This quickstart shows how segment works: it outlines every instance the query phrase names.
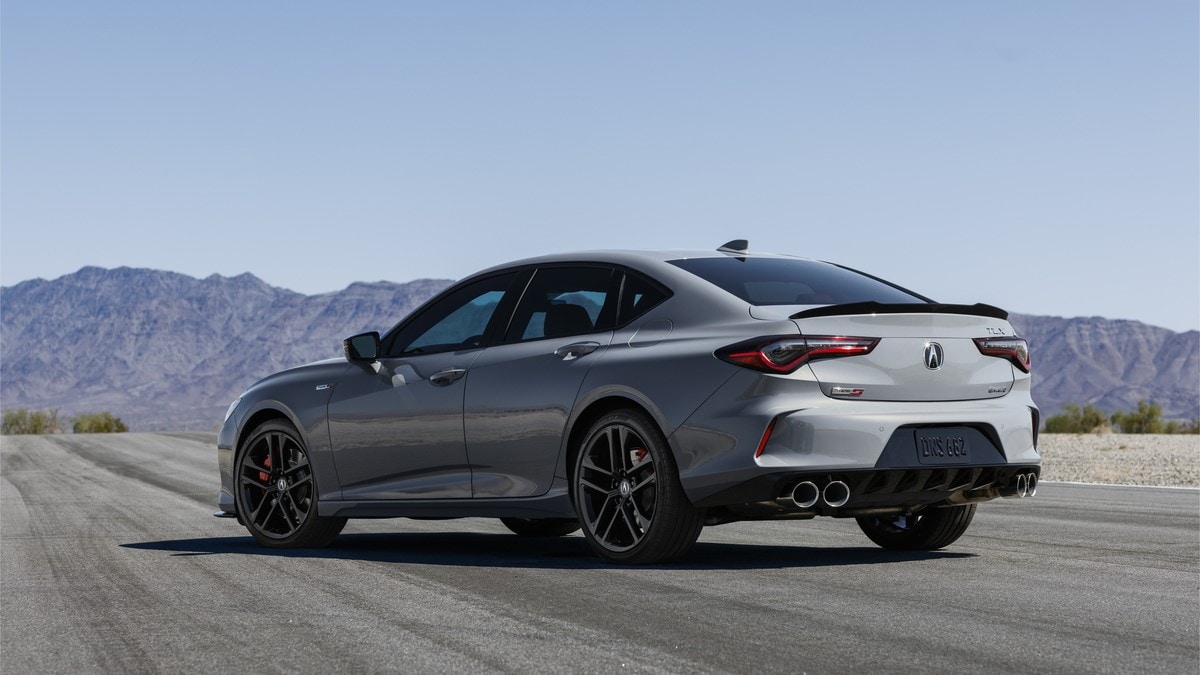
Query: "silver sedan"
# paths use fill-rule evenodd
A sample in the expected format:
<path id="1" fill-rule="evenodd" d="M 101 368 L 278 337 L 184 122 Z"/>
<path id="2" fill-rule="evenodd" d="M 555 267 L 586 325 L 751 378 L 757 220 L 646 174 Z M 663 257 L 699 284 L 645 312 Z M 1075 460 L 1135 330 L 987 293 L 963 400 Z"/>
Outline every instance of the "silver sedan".
<path id="1" fill-rule="evenodd" d="M 253 385 L 230 406 L 217 443 L 221 482 L 217 515 L 236 518 L 266 547 L 326 546 L 353 517 L 496 517 L 519 536 L 562 536 L 580 528 L 596 554 L 613 563 L 647 564 L 676 560 L 690 549 L 704 526 L 759 519 L 855 518 L 868 538 L 888 549 L 937 549 L 961 537 L 981 501 L 1034 494 L 1039 476 L 1038 410 L 1030 395 L 1030 360 L 1026 341 L 1015 335 L 1004 311 L 987 305 L 947 305 L 843 266 L 788 256 L 754 253 L 739 239 L 715 251 L 593 252 L 533 258 L 486 270 L 455 284 L 388 330 L 346 338 L 343 357 L 279 372 Z"/>

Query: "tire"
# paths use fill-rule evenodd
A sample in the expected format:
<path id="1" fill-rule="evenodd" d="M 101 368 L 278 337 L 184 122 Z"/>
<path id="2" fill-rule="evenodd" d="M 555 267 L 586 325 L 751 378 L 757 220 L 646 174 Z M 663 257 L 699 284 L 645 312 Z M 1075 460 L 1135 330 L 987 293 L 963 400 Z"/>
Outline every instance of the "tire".
<path id="1" fill-rule="evenodd" d="M 647 565 L 672 561 L 686 554 L 696 541 L 703 527 L 704 511 L 693 506 L 684 494 L 674 459 L 663 434 L 648 416 L 638 410 L 617 410 L 599 419 L 590 428 L 577 452 L 572 475 L 572 496 L 585 537 L 595 553 L 610 563 Z"/>
<path id="2" fill-rule="evenodd" d="M 935 550 L 950 545 L 964 534 L 971 522 L 976 511 L 976 504 L 940 508 L 929 508 L 911 516 L 863 517 L 856 519 L 864 534 L 879 546 L 891 550 Z"/>
<path id="3" fill-rule="evenodd" d="M 513 518 L 500 518 L 501 522 L 512 532 L 522 537 L 556 537 L 568 535 L 580 529 L 580 523 L 574 519 L 535 519 Z"/>
<path id="4" fill-rule="evenodd" d="M 346 522 L 345 518 L 320 517 L 317 513 L 317 485 L 306 449 L 294 426 L 283 420 L 270 420 L 256 427 L 242 446 L 237 465 L 236 502 L 240 520 L 259 544 L 272 548 L 315 548 L 327 545 L 340 533 Z"/>

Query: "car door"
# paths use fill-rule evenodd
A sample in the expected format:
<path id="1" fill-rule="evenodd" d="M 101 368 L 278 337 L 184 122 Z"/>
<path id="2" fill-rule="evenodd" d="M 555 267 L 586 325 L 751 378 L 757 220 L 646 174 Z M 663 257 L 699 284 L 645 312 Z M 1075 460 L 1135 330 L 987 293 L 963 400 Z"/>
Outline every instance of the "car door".
<path id="1" fill-rule="evenodd" d="M 610 343 L 616 310 L 616 289 L 620 275 L 612 268 L 598 266 L 562 266 L 537 269 L 515 309 L 504 338 L 481 354 L 473 364 L 466 392 L 464 419 L 468 455 L 473 469 L 473 493 L 476 498 L 536 496 L 545 493 L 551 485 L 566 424 L 587 371 Z"/>
<path id="2" fill-rule="evenodd" d="M 349 374 L 336 383 L 329 405 L 329 433 L 344 500 L 368 499 L 470 498 L 471 474 L 466 452 L 462 417 L 465 388 L 473 365 L 484 350 L 490 332 L 506 321 L 511 304 L 505 300 L 520 274 L 512 272 L 477 280 L 450 291 L 383 338 L 383 357 L 371 363 L 355 363 Z"/>

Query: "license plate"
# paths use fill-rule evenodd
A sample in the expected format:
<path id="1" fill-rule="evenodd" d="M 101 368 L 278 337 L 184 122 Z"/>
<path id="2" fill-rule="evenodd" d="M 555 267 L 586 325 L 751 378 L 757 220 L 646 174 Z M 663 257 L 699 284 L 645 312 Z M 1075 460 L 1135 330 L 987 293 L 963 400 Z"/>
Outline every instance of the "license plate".
<path id="1" fill-rule="evenodd" d="M 931 465 L 956 464 L 965 464 L 970 462 L 970 450 L 965 429 L 957 428 L 936 428 L 932 429 L 915 429 L 915 447 L 918 461 L 922 464 Z"/>

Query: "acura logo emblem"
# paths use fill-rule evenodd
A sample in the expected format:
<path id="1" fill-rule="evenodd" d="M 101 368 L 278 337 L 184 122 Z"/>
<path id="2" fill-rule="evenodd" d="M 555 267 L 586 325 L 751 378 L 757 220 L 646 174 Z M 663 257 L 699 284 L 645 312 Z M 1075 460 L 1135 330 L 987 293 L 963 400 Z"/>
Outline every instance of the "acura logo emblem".
<path id="1" fill-rule="evenodd" d="M 924 363 L 925 367 L 931 370 L 937 370 L 942 366 L 944 359 L 944 354 L 942 346 L 934 341 L 926 344 L 924 352 Z"/>

